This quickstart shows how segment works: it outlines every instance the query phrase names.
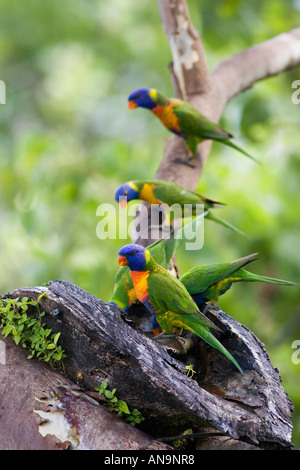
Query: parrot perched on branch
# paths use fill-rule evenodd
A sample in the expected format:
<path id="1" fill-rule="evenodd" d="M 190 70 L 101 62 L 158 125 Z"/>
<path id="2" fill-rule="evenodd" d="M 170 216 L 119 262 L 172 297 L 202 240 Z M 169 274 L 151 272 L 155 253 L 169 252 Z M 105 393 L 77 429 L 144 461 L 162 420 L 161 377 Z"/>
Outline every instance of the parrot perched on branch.
<path id="1" fill-rule="evenodd" d="M 245 257 L 226 263 L 218 263 L 210 265 L 199 266 L 188 271 L 179 278 L 200 309 L 207 302 L 215 304 L 218 301 L 219 297 L 228 291 L 233 283 L 242 282 L 261 282 L 289 286 L 293 286 L 300 285 L 299 283 L 258 275 L 243 269 L 244 266 L 256 260 L 258 254 L 254 253 Z M 132 304 L 138 300 L 134 288 L 128 267 L 124 266 L 119 268 L 115 281 L 114 291 L 110 302 L 127 311 Z M 179 243 L 182 243 L 182 239 L 170 239 L 168 240 L 159 240 L 148 247 L 151 254 L 157 263 L 167 269 Z M 153 317 L 153 330 L 157 335 L 160 330 L 157 321 Z"/>
<path id="2" fill-rule="evenodd" d="M 186 241 L 191 241 L 192 237 L 195 236 L 199 226 L 202 224 L 205 213 L 203 213 L 188 223 L 172 232 L 169 238 L 158 240 L 147 247 L 151 255 L 157 263 L 166 269 L 168 269 L 172 259 L 178 248 L 184 245 Z M 127 266 L 121 266 L 118 270 L 116 274 L 113 292 L 109 302 L 116 305 L 120 308 L 127 312 L 129 308 L 137 299 L 129 270 Z"/>
<path id="3" fill-rule="evenodd" d="M 211 208 L 215 208 L 220 206 L 224 206 L 224 204 L 207 198 L 196 193 L 188 190 L 176 183 L 163 180 L 151 180 L 139 181 L 137 180 L 124 183 L 115 191 L 115 200 L 124 208 L 129 201 L 136 200 L 143 200 L 151 204 L 156 204 L 160 205 L 165 204 L 170 207 L 176 205 L 176 204 L 181 206 L 183 210 L 190 207 L 195 214 L 198 206 L 203 204 L 206 211 L 206 218 L 222 225 L 248 238 L 248 236 L 236 227 L 216 215 L 211 213 Z"/>
<path id="4" fill-rule="evenodd" d="M 126 312 L 132 304 L 138 300 L 135 291 L 128 267 L 126 266 L 121 266 L 117 272 L 115 280 L 114 290 L 109 303 L 115 304 Z M 162 239 L 155 242 L 148 247 L 148 249 L 156 262 L 167 269 L 175 252 L 175 238 L 171 238 L 166 240 Z"/>
<path id="5" fill-rule="evenodd" d="M 210 329 L 219 330 L 198 308 L 196 304 L 182 283 L 165 269 L 155 262 L 148 249 L 139 245 L 132 244 L 123 246 L 119 251 L 118 262 L 120 266 L 128 266 L 138 300 L 154 315 L 164 333 L 169 334 L 173 333 L 173 328 L 186 329 L 197 335 L 228 358 L 237 368 L 242 373 L 242 369 L 233 357 L 211 332 Z"/>
<path id="6" fill-rule="evenodd" d="M 131 93 L 128 98 L 128 106 L 131 110 L 138 107 L 142 107 L 148 109 L 159 118 L 163 125 L 170 131 L 184 139 L 188 148 L 189 154 L 189 160 L 196 156 L 197 148 L 198 144 L 204 140 L 212 140 L 221 142 L 233 148 L 254 161 L 259 162 L 253 156 L 231 141 L 233 136 L 218 125 L 209 120 L 190 104 L 177 98 L 169 98 L 157 90 L 152 88 L 139 88 Z"/>
<path id="7" fill-rule="evenodd" d="M 216 303 L 219 297 L 229 290 L 233 283 L 242 282 L 261 282 L 289 286 L 300 285 L 296 283 L 255 274 L 243 269 L 244 266 L 257 259 L 258 252 L 227 263 L 223 263 L 201 266 L 192 269 L 185 273 L 180 279 L 197 304 L 199 306 L 207 302 Z"/>

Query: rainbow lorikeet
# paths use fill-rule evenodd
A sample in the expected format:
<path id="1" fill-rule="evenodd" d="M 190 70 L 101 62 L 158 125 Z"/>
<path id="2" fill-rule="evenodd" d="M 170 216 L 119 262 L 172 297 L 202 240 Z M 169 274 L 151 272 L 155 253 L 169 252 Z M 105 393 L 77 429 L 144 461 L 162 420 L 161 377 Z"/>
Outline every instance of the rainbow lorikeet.
<path id="1" fill-rule="evenodd" d="M 237 362 L 227 350 L 216 338 L 209 329 L 219 330 L 198 308 L 196 304 L 182 283 L 161 266 L 155 262 L 148 249 L 139 245 L 131 244 L 125 246 L 119 250 L 118 262 L 120 266 L 128 266 L 138 300 L 153 314 L 163 331 L 167 334 L 171 334 L 174 328 L 185 329 L 189 330 L 200 337 L 210 345 L 215 348 L 227 357 L 238 369 L 242 374 L 242 370 Z"/>
<path id="2" fill-rule="evenodd" d="M 121 207 L 125 207 L 127 203 L 133 200 L 143 200 L 151 204 L 156 204 L 160 205 L 165 204 L 169 206 L 169 207 L 177 205 L 181 206 L 183 211 L 184 208 L 189 206 L 195 213 L 198 205 L 203 204 L 206 211 L 206 218 L 222 225 L 244 236 L 248 236 L 234 226 L 216 215 L 211 213 L 211 208 L 222 206 L 224 204 L 210 199 L 188 190 L 185 188 L 173 182 L 162 180 L 146 180 L 142 181 L 137 180 L 124 183 L 115 191 L 115 200 L 120 203 Z"/>
<path id="3" fill-rule="evenodd" d="M 225 293 L 231 287 L 233 283 L 240 282 L 262 282 L 290 286 L 299 284 L 292 282 L 259 275 L 250 272 L 243 268 L 243 267 L 258 258 L 256 253 L 244 257 L 227 263 L 221 263 L 197 267 L 192 269 L 183 275 L 180 279 L 195 301 L 199 306 L 207 302 L 216 303 L 219 297 Z"/>
<path id="4" fill-rule="evenodd" d="M 114 290 L 109 303 L 113 303 L 124 310 L 127 311 L 134 302 L 138 300 L 135 291 L 130 273 L 130 271 L 127 266 L 121 266 L 117 272 L 115 279 Z M 156 262 L 167 269 L 175 252 L 176 242 L 175 238 L 171 238 L 166 240 L 162 239 L 155 242 L 147 248 Z"/>
<path id="5" fill-rule="evenodd" d="M 185 225 L 173 231 L 169 238 L 158 240 L 147 247 L 151 255 L 157 263 L 167 269 L 169 268 L 172 259 L 178 248 L 184 245 L 187 240 L 190 241 L 197 231 L 198 227 L 202 224 L 205 213 L 203 213 Z M 120 266 L 115 277 L 114 289 L 109 302 L 118 306 L 127 312 L 129 308 L 137 299 L 132 280 L 130 275 L 130 271 L 127 266 Z"/>
<path id="6" fill-rule="evenodd" d="M 204 140 L 214 140 L 225 144 L 235 149 L 253 160 L 257 161 L 254 157 L 231 141 L 233 136 L 218 125 L 209 120 L 190 104 L 177 98 L 169 98 L 157 90 L 152 88 L 139 88 L 131 93 L 128 98 L 128 105 L 129 109 L 133 109 L 137 107 L 142 107 L 148 109 L 159 118 L 163 125 L 170 131 L 184 139 L 189 151 L 189 158 L 195 157 L 198 144 Z"/>

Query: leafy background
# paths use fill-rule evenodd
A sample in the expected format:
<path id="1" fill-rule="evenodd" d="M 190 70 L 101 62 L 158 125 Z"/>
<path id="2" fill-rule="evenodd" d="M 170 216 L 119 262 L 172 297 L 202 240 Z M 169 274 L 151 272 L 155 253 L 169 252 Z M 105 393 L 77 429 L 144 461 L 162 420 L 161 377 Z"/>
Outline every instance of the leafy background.
<path id="1" fill-rule="evenodd" d="M 6 83 L 6 105 L 0 105 L 0 251 L 1 257 L 0 292 L 4 293 L 21 286 L 42 284 L 52 279 L 62 279 L 73 282 L 106 301 L 111 294 L 117 263 L 117 251 L 127 240 L 112 239 L 100 240 L 97 236 L 97 207 L 103 203 L 114 204 L 114 191 L 119 184 L 130 179 L 144 179 L 154 176 L 162 156 L 164 140 L 170 135 L 148 112 L 141 110 L 129 113 L 126 102 L 128 94 L 139 86 L 153 86 L 172 96 L 172 86 L 167 66 L 172 57 L 161 27 L 157 3 L 152 0 L 74 1 L 2 0 L 0 7 L 0 51 L 1 79 Z M 262 81 L 233 100 L 222 115 L 222 125 L 235 134 L 238 142 L 263 161 L 263 165 L 258 165 L 219 144 L 214 144 L 199 184 L 201 193 L 227 204 L 221 215 L 250 235 L 248 240 L 210 222 L 205 223 L 205 244 L 199 252 L 179 252 L 178 261 L 181 273 L 198 264 L 228 261 L 255 252 L 260 252 L 260 259 L 250 267 L 254 272 L 300 282 L 300 221 L 299 216 L 300 176 L 300 107 L 291 102 L 292 82 L 300 78 L 300 66 L 279 76 Z M 265 345 L 274 366 L 279 368 L 282 384 L 295 405 L 293 441 L 297 449 L 300 445 L 300 364 L 292 363 L 293 341 L 300 338 L 300 289 L 258 284 L 238 284 L 221 298 L 219 304 L 228 313 L 250 328 Z M 243 49 L 299 26 L 300 0 L 274 1 L 216 0 L 210 2 L 189 0 L 191 18 L 203 38 L 209 70 L 213 69 L 220 60 Z"/>

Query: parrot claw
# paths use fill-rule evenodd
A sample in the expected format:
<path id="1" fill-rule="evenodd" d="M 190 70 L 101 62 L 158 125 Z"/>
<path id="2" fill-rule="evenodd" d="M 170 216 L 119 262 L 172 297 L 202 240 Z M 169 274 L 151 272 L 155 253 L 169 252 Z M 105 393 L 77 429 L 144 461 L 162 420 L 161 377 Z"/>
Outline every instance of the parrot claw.
<path id="1" fill-rule="evenodd" d="M 121 317 L 123 321 L 133 327 L 135 327 L 135 322 L 133 320 L 129 319 L 127 313 L 125 312 L 121 312 Z"/>
<path id="2" fill-rule="evenodd" d="M 194 158 L 192 157 L 188 157 L 188 159 L 183 159 L 177 158 L 171 161 L 174 163 L 180 164 L 184 164 L 192 168 L 196 168 L 195 167 L 194 165 L 190 163 L 190 159 L 191 160 Z"/>
<path id="3" fill-rule="evenodd" d="M 210 307 L 214 305 L 212 304 L 214 303 L 211 302 L 207 303 L 203 311 L 202 312 L 205 316 L 207 312 L 208 312 Z"/>

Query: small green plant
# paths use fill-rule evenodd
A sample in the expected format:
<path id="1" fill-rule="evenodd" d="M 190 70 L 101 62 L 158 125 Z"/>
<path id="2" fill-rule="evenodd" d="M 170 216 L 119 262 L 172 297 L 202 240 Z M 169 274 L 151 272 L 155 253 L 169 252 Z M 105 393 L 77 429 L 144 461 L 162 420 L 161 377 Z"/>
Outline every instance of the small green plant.
<path id="1" fill-rule="evenodd" d="M 184 438 L 184 436 L 188 436 L 192 434 L 192 429 L 187 429 L 187 430 L 183 432 L 182 437 L 181 439 L 178 439 L 174 441 L 173 441 L 172 445 L 173 444 L 174 449 L 179 450 L 184 450 L 188 442 L 187 439 Z"/>
<path id="2" fill-rule="evenodd" d="M 64 351 L 61 347 L 57 345 L 60 333 L 52 333 L 51 329 L 45 328 L 46 325 L 41 320 L 45 313 L 39 311 L 39 302 L 41 298 L 46 293 L 43 293 L 36 301 L 30 300 L 26 297 L 13 299 L 7 298 L 0 299 L 0 316 L 2 332 L 4 338 L 10 334 L 16 344 L 28 349 L 30 353 L 27 358 L 30 359 L 34 357 L 49 363 L 54 366 L 66 356 Z M 28 306 L 35 306 L 38 314 L 37 318 L 28 315 Z"/>
<path id="3" fill-rule="evenodd" d="M 193 378 L 194 374 L 196 374 L 196 371 L 193 370 L 193 367 L 191 363 L 190 365 L 186 366 L 187 373 L 186 371 L 187 378 L 188 377 Z"/>
<path id="4" fill-rule="evenodd" d="M 141 423 L 145 419 L 137 409 L 130 411 L 126 402 L 117 398 L 115 394 L 116 390 L 115 388 L 111 391 L 107 389 L 108 384 L 107 381 L 103 381 L 99 387 L 95 387 L 95 390 L 98 391 L 99 395 L 104 395 L 107 401 L 107 404 L 112 407 L 115 412 L 121 417 L 122 417 L 127 421 L 133 426 Z"/>

